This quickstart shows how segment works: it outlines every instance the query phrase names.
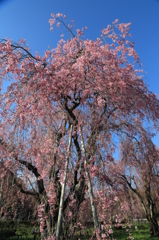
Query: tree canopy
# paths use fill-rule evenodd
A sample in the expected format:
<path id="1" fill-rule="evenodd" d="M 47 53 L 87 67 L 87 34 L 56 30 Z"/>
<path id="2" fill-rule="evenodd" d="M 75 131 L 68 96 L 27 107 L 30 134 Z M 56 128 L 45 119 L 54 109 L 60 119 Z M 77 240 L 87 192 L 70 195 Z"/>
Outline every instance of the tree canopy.
<path id="1" fill-rule="evenodd" d="M 83 40 L 83 34 L 86 27 L 81 30 L 77 29 L 77 35 L 73 34 L 72 25 L 67 25 L 64 14 L 52 14 L 52 18 L 49 20 L 51 27 L 57 22 L 57 26 L 64 25 L 71 35 L 70 39 L 64 40 L 63 34 L 55 49 L 47 49 L 43 57 L 37 53 L 34 57 L 22 38 L 17 44 L 8 39 L 0 40 L 0 65 L 1 89 L 4 81 L 12 80 L 6 92 L 0 94 L 0 144 L 1 160 L 4 166 L 3 171 L 3 176 L 9 172 L 17 179 L 19 170 L 27 182 L 33 176 L 36 182 L 28 190 L 20 186 L 21 193 L 33 195 L 37 200 L 40 208 L 38 212 L 41 225 L 41 233 L 46 227 L 50 236 L 54 236 L 58 226 L 57 222 L 59 213 L 60 200 L 65 172 L 65 163 L 68 155 L 67 189 L 65 193 L 63 207 L 63 217 L 75 227 L 78 223 L 78 211 L 85 200 L 88 191 L 91 199 L 92 211 L 96 211 L 96 207 L 93 203 L 93 182 L 96 177 L 101 182 L 111 182 L 111 177 L 104 172 L 108 169 L 108 163 L 111 163 L 115 149 L 114 136 L 120 137 L 127 136 L 132 139 L 138 139 L 143 133 L 143 126 L 145 121 L 150 122 L 158 131 L 159 101 L 156 95 L 149 91 L 137 67 L 140 62 L 138 55 L 134 49 L 134 44 L 129 40 L 130 36 L 129 31 L 130 23 L 125 24 L 116 22 L 102 30 L 101 36 L 94 41 L 90 39 Z M 71 135 L 72 143 L 68 153 L 68 144 L 71 125 L 73 129 Z M 103 199 L 103 208 L 105 203 Z"/>

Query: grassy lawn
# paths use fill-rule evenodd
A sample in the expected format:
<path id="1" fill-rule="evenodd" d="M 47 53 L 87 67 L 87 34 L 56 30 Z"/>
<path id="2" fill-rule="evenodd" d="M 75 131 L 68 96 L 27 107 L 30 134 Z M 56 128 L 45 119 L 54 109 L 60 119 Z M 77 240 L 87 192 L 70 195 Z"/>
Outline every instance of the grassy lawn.
<path id="1" fill-rule="evenodd" d="M 149 233 L 149 227 L 147 223 L 143 224 L 139 224 L 137 227 L 139 228 L 136 230 L 135 229 L 135 225 L 132 225 L 131 229 L 130 230 L 132 237 L 136 240 L 136 239 L 139 240 L 139 239 L 142 240 L 149 240 L 154 239 L 159 240 L 159 237 L 155 238 L 152 238 Z M 122 240 L 126 239 L 130 239 L 129 236 L 129 234 L 125 231 L 127 230 L 114 230 L 114 232 L 113 237 L 120 240 L 120 239 Z"/>
<path id="2" fill-rule="evenodd" d="M 152 238 L 149 233 L 149 229 L 148 224 L 139 224 L 137 230 L 135 230 L 135 225 L 132 225 L 131 229 L 130 230 L 131 234 L 134 239 L 135 240 L 150 240 L 154 239 L 155 240 L 159 240 L 159 237 Z M 126 229 L 121 230 L 117 230 L 113 228 L 113 238 L 111 239 L 122 240 L 130 240 L 128 232 L 126 232 Z M 84 240 L 89 240 L 93 232 L 93 228 L 89 229 L 86 229 L 88 230 L 86 231 L 90 233 L 84 236 L 79 236 L 79 233 L 77 235 L 74 239 L 77 240 L 79 239 Z"/>
<path id="3" fill-rule="evenodd" d="M 131 233 L 133 238 L 136 240 L 150 240 L 154 239 L 155 240 L 159 240 L 159 237 L 155 238 L 150 237 L 149 233 L 149 229 L 148 224 L 139 224 L 137 230 L 135 230 L 135 225 L 132 225 L 131 229 L 130 230 Z M 33 240 L 34 238 L 33 234 L 32 233 L 35 227 L 39 232 L 39 227 L 37 226 L 26 226 L 22 224 L 19 224 L 17 227 L 17 231 L 16 232 L 18 235 L 22 235 L 22 239 L 25 240 Z M 122 240 L 130 240 L 128 232 L 126 232 L 126 229 L 121 230 L 115 229 L 113 227 L 113 238 L 111 239 Z M 81 231 L 81 237 L 79 231 L 76 232 L 76 236 L 73 238 L 76 240 L 80 239 L 83 240 L 89 240 L 91 237 L 93 233 L 93 228 L 88 228 L 90 229 L 85 230 L 85 234 L 86 232 L 88 233 L 84 235 L 84 230 Z M 7 239 L 13 240 L 17 240 L 17 237 L 11 237 Z M 40 238 L 41 237 L 37 236 L 36 240 L 40 240 Z"/>
<path id="4" fill-rule="evenodd" d="M 16 234 L 17 236 L 13 237 L 7 237 L 8 240 L 17 240 L 18 238 L 17 235 L 22 236 L 22 239 L 25 240 L 25 239 L 28 240 L 32 240 L 34 239 L 34 235 L 32 233 L 35 228 L 37 229 L 37 233 L 39 231 L 39 227 L 38 225 L 30 226 L 30 222 L 22 223 L 17 223 L 13 221 L 8 221 L 4 223 L 3 221 L 0 221 L 0 234 L 1 236 L 1 232 L 7 231 L 8 232 L 13 231 L 15 227 L 16 229 Z M 37 240 L 41 239 L 37 236 L 36 239 Z M 21 240 L 21 237 L 20 238 Z"/>
<path id="5" fill-rule="evenodd" d="M 147 229 L 145 230 L 135 230 L 131 231 L 131 233 L 132 237 L 136 240 L 147 240 L 154 239 L 159 240 L 159 238 L 152 238 L 149 234 L 149 230 Z M 120 230 L 116 231 L 114 231 L 113 238 L 121 240 L 127 240 L 125 239 L 129 240 L 128 239 L 130 240 L 129 235 L 127 232 L 123 231 L 123 232 Z"/>
<path id="6" fill-rule="evenodd" d="M 13 237 L 6 238 L 9 240 L 16 240 L 19 238 L 17 237 L 18 235 L 21 236 L 22 236 L 22 240 L 32 240 L 34 239 L 34 235 L 32 233 L 33 230 L 31 226 L 31 228 L 27 227 L 28 228 L 23 228 L 19 229 L 17 228 L 16 234 L 17 236 Z M 37 235 L 36 240 L 40 240 L 42 239 L 38 236 Z M 20 238 L 21 240 L 21 237 Z"/>

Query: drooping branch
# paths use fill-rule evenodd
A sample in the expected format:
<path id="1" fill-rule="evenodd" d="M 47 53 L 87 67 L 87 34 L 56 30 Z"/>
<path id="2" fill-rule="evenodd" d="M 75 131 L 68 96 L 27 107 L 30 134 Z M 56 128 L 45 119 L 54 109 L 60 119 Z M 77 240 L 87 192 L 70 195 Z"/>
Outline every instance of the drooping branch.
<path id="1" fill-rule="evenodd" d="M 24 189 L 22 185 L 17 178 L 13 172 L 5 167 L 5 166 L 1 161 L 1 167 L 3 167 L 6 172 L 7 170 L 7 174 L 8 172 L 11 177 L 12 177 L 13 183 L 14 184 L 19 188 L 20 192 L 28 195 L 36 196 L 37 198 L 38 194 L 36 191 L 29 191 Z"/>
<path id="2" fill-rule="evenodd" d="M 20 45 L 16 43 L 12 43 L 11 45 L 13 49 L 13 50 L 20 49 L 27 53 L 27 55 L 25 56 L 24 54 L 23 57 L 27 57 L 28 57 L 28 56 L 37 61 L 41 61 L 40 60 L 32 55 L 30 51 L 27 51 L 29 50 Z M 7 40 L 5 39 L 1 39 L 0 42 L 2 44 L 7 42 Z"/>
<path id="3" fill-rule="evenodd" d="M 0 139 L 0 144 L 4 146 L 6 149 L 6 151 L 10 150 L 11 152 L 14 151 L 14 153 L 13 158 L 19 163 L 23 165 L 30 171 L 33 173 L 37 180 L 37 184 L 39 192 L 39 194 L 41 194 L 45 192 L 44 184 L 43 183 L 43 179 L 39 179 L 41 180 L 37 179 L 41 176 L 40 175 L 37 169 L 37 168 L 30 163 L 24 160 L 18 159 L 20 158 L 16 155 L 14 150 L 16 149 L 15 146 L 10 145 L 10 144 L 8 145 L 4 140 Z"/>
<path id="4" fill-rule="evenodd" d="M 148 214 L 146 206 L 140 193 L 137 189 L 136 187 L 136 189 L 132 187 L 131 181 L 130 183 L 127 178 L 123 175 L 121 175 L 121 179 L 125 180 L 124 181 L 129 187 L 132 191 L 133 192 L 138 196 L 141 202 L 145 212 L 148 217 Z"/>

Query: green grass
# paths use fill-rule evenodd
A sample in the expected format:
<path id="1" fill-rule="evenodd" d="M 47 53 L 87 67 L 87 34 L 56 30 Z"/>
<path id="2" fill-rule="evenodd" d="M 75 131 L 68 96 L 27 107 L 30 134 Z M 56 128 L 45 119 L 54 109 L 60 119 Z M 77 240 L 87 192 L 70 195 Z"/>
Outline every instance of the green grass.
<path id="1" fill-rule="evenodd" d="M 135 229 L 135 225 L 132 225 L 131 229 L 129 229 L 133 238 L 136 240 L 153 240 L 151 239 L 159 240 L 159 237 L 154 237 L 156 238 L 151 237 L 149 233 L 149 228 L 148 223 L 146 223 L 141 225 L 141 224 L 138 225 L 138 229 L 136 231 Z M 121 230 L 114 230 L 114 232 L 113 237 L 120 240 L 124 240 L 128 239 L 130 240 L 128 232 L 127 233 L 125 229 Z"/>
<path id="2" fill-rule="evenodd" d="M 159 237 L 154 237 L 154 238 L 150 236 L 149 232 L 149 228 L 148 224 L 139 224 L 137 230 L 135 230 L 135 225 L 132 225 L 131 230 L 129 227 L 129 229 L 134 240 L 150 240 L 154 239 L 155 240 L 159 240 Z M 126 230 L 127 229 L 120 230 L 114 229 L 113 227 L 113 238 L 111 239 L 122 240 L 130 240 L 128 231 L 127 233 Z M 80 238 L 82 240 L 88 240 L 90 239 L 93 232 L 93 228 L 89 229 L 86 230 L 89 231 L 89 234 L 84 235 L 86 236 L 80 236 L 79 238 L 79 232 L 77 235 L 74 239 L 77 240 Z"/>
<path id="3" fill-rule="evenodd" d="M 16 228 L 16 235 L 21 235 L 22 236 L 22 240 L 32 240 L 34 239 L 34 235 L 32 233 L 35 228 L 37 229 L 37 233 L 39 231 L 39 227 L 38 225 L 30 226 L 30 223 L 29 222 L 23 223 L 21 222 L 17 223 L 13 223 L 13 221 L 9 221 L 5 222 L 1 221 L 0 224 L 0 232 L 3 231 L 15 230 L 13 229 Z M 14 237 L 10 237 L 6 239 L 10 240 L 16 240 L 19 238 L 16 236 Z M 36 240 L 39 240 L 40 239 L 38 235 L 36 238 Z"/>
<path id="4" fill-rule="evenodd" d="M 132 231 L 131 230 L 131 234 L 133 238 L 139 240 L 139 239 L 142 240 L 148 240 L 153 238 L 151 237 L 150 237 L 148 229 L 147 231 L 140 230 L 134 231 L 136 230 Z M 116 231 L 114 231 L 113 238 L 121 240 L 128 240 L 128 239 L 130 240 L 129 235 L 126 231 L 123 231 L 123 232 L 120 230 Z M 155 239 L 159 239 L 159 238 L 155 238 Z"/>
<path id="5" fill-rule="evenodd" d="M 155 240 L 159 240 L 159 237 L 153 238 L 150 236 L 149 232 L 149 228 L 147 223 L 143 224 L 139 224 L 137 230 L 135 230 L 135 225 L 132 225 L 131 229 L 129 229 L 132 235 L 135 240 L 150 240 L 154 239 Z M 39 227 L 37 226 L 27 226 L 20 224 L 17 226 L 17 230 L 16 232 L 17 234 L 22 235 L 22 239 L 25 240 L 33 240 L 33 235 L 32 233 L 35 227 L 39 232 Z M 119 230 L 113 228 L 113 239 L 122 240 L 130 240 L 128 232 L 126 232 L 126 229 Z M 88 230 L 82 230 L 81 233 L 82 234 L 81 237 L 78 230 L 76 233 L 76 237 L 75 235 L 74 240 L 79 240 L 77 239 L 85 240 L 89 240 L 91 237 L 93 233 L 93 228 L 86 229 Z M 11 237 L 7 239 L 10 240 L 16 240 L 19 238 L 15 237 Z M 37 235 L 37 240 L 40 240 Z M 84 234 L 84 232 L 86 233 L 87 231 L 87 234 Z"/>

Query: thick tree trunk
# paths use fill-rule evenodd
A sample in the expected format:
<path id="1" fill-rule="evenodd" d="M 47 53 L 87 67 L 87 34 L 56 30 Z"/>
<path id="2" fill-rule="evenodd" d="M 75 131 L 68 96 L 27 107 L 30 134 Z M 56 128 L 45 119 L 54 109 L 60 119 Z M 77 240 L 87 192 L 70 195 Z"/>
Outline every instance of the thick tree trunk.
<path id="1" fill-rule="evenodd" d="M 159 227 L 156 219 L 154 218 L 150 220 L 149 221 L 149 225 L 150 233 L 151 237 L 159 237 Z"/>
<path id="2" fill-rule="evenodd" d="M 159 228 L 158 224 L 157 219 L 154 215 L 154 212 L 153 207 L 150 207 L 150 204 L 147 208 L 145 205 L 143 201 L 141 201 L 142 205 L 146 215 L 146 217 L 149 223 L 149 232 L 152 237 L 155 237 L 159 236 Z"/>
<path id="3" fill-rule="evenodd" d="M 150 196 L 149 195 L 148 202 L 148 217 L 149 223 L 150 235 L 153 237 L 158 237 L 159 235 L 159 228 L 156 216 L 157 210 L 156 206 L 152 200 Z"/>
<path id="4" fill-rule="evenodd" d="M 67 152 L 67 156 L 65 166 L 64 179 L 62 185 L 62 189 L 60 201 L 60 204 L 58 216 L 57 228 L 56 233 L 56 240 L 59 240 L 60 236 L 61 225 L 62 219 L 63 208 L 64 202 L 64 197 L 66 184 L 67 176 L 68 167 L 69 159 L 69 154 L 71 145 L 72 131 L 72 126 L 71 124 L 70 134 L 68 148 Z"/>
<path id="5" fill-rule="evenodd" d="M 99 226 L 97 214 L 96 208 L 93 200 L 93 192 L 92 188 L 91 179 L 89 173 L 89 171 L 87 165 L 87 159 L 86 152 L 84 144 L 83 136 L 81 127 L 78 129 L 80 130 L 81 140 L 81 144 L 83 153 L 85 157 L 85 161 L 86 169 L 85 168 L 86 175 L 88 182 L 88 187 L 90 200 L 91 204 L 92 212 L 93 216 L 94 226 L 95 229 L 99 228 Z"/>

